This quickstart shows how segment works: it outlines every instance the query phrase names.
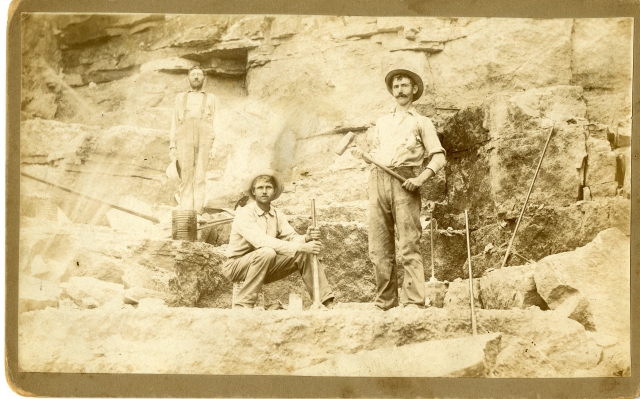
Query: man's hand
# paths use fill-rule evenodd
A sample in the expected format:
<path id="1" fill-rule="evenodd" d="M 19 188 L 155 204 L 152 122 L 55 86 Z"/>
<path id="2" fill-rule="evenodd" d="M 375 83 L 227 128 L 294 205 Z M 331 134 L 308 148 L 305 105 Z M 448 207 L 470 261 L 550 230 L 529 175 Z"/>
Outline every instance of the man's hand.
<path id="1" fill-rule="evenodd" d="M 363 157 L 364 152 L 363 151 L 363 150 L 358 147 L 354 147 L 350 149 L 352 156 L 358 159 L 362 159 L 367 163 L 371 163 Z"/>
<path id="2" fill-rule="evenodd" d="M 309 226 L 306 233 L 305 237 L 305 241 L 307 242 L 312 241 L 318 241 L 320 238 L 320 232 L 318 228 L 317 227 L 315 228 L 311 226 Z"/>
<path id="3" fill-rule="evenodd" d="M 413 177 L 415 178 L 410 178 L 405 181 L 405 183 L 403 183 L 402 187 L 410 191 L 414 191 L 420 188 L 420 187 L 425 183 L 418 178 L 419 177 Z"/>
<path id="4" fill-rule="evenodd" d="M 317 255 L 319 254 L 323 247 L 322 243 L 318 241 L 310 241 L 310 242 L 302 244 L 300 244 L 300 246 L 299 250 L 304 253 L 312 254 Z"/>
<path id="5" fill-rule="evenodd" d="M 175 148 L 170 148 L 169 155 L 171 161 L 175 161 L 177 158 L 177 149 Z"/>

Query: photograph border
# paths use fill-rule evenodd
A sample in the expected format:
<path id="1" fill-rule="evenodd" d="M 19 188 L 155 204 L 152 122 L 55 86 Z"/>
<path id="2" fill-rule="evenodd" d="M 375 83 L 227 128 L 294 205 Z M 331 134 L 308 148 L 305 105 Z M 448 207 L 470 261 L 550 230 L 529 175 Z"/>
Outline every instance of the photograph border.
<path id="1" fill-rule="evenodd" d="M 499 378 L 369 378 L 238 375 L 92 374 L 21 372 L 18 366 L 18 274 L 20 207 L 20 172 L 21 12 L 81 13 L 231 14 L 264 14 L 437 17 L 441 16 L 525 18 L 597 18 L 634 17 L 633 46 L 632 121 L 639 116 L 639 66 L 637 60 L 640 42 L 639 27 L 635 20 L 640 14 L 640 3 L 632 0 L 538 1 L 488 0 L 405 0 L 340 1 L 336 0 L 248 0 L 244 1 L 186 0 L 23 0 L 10 4 L 7 22 L 7 56 L 6 167 L 5 354 L 6 378 L 12 389 L 20 395 L 62 397 L 371 397 L 401 397 L 496 398 L 501 397 L 544 398 L 549 397 L 578 398 L 634 398 L 640 395 L 640 338 L 639 334 L 640 308 L 638 301 L 640 276 L 638 236 L 640 225 L 631 223 L 631 376 L 599 378 Z M 632 139 L 632 187 L 638 184 L 638 158 L 640 143 Z M 638 218 L 638 194 L 633 189 L 631 199 L 631 222 Z M 638 123 L 632 123 L 632 136 L 638 136 Z"/>

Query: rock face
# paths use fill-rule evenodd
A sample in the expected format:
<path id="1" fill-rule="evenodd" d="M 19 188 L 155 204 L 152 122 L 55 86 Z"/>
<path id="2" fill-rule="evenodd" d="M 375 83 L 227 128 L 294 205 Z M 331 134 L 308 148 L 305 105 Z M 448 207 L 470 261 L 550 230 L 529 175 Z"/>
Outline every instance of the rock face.
<path id="1" fill-rule="evenodd" d="M 24 42 L 38 51 L 25 51 L 21 155 L 24 171 L 116 203 L 126 199 L 173 207 L 177 182 L 166 179 L 168 133 L 175 94 L 186 89 L 184 74 L 193 64 L 203 66 L 209 77 L 204 89 L 217 95 L 216 139 L 207 177 L 207 204 L 210 209 L 233 206 L 242 196 L 243 181 L 254 171 L 268 166 L 279 170 L 288 184 L 279 205 L 297 215 L 307 211 L 309 197 L 318 199 L 320 217 L 327 222 L 367 222 L 367 168 L 348 154 L 337 156 L 331 151 L 347 131 L 356 132 L 358 145 L 364 145 L 367 131 L 393 104 L 382 80 L 387 68 L 399 60 L 412 64 L 428 85 L 427 94 L 416 103 L 417 110 L 433 119 L 448 156 L 448 166 L 422 189 L 423 202 L 436 201 L 437 236 L 435 248 L 436 278 L 450 281 L 464 276 L 463 209 L 469 209 L 473 256 L 491 241 L 496 248 L 507 241 L 547 135 L 555 121 L 554 133 L 516 241 L 518 253 L 532 260 L 587 244 L 601 230 L 613 226 L 626 228 L 627 215 L 613 221 L 612 205 L 622 214 L 626 206 L 611 199 L 618 194 L 628 198 L 630 190 L 630 125 L 630 39 L 631 19 L 581 20 L 566 19 L 380 18 L 322 16 L 266 16 L 158 15 L 34 15 L 25 21 Z M 121 227 L 127 224 L 99 205 L 24 179 L 22 192 L 54 194 L 71 222 Z M 499 253 L 483 257 L 474 270 L 479 274 L 498 263 Z M 423 240 L 423 257 L 430 259 L 429 243 Z M 593 61 L 593 54 L 613 62 Z M 224 237 L 211 239 L 216 244 L 224 243 Z M 577 205 L 581 199 L 597 204 Z M 570 228 L 575 234 L 557 233 Z M 451 226 L 453 234 L 441 233 Z M 597 86 L 590 77 L 599 76 Z"/>

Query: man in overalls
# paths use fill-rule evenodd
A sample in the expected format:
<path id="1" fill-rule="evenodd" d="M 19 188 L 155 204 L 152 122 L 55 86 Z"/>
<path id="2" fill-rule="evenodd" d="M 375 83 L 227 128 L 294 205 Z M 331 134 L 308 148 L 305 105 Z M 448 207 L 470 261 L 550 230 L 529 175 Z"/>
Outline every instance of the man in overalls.
<path id="1" fill-rule="evenodd" d="M 205 73 L 201 67 L 195 66 L 188 71 L 188 78 L 191 88 L 188 92 L 177 94 L 175 102 L 170 135 L 170 157 L 172 161 L 176 160 L 180 171 L 181 183 L 179 187 L 179 209 L 186 210 L 196 210 L 199 215 L 203 214 L 205 192 L 206 188 L 205 176 L 209 158 L 213 156 L 214 128 L 213 124 L 215 111 L 215 98 L 213 94 L 204 92 Z"/>

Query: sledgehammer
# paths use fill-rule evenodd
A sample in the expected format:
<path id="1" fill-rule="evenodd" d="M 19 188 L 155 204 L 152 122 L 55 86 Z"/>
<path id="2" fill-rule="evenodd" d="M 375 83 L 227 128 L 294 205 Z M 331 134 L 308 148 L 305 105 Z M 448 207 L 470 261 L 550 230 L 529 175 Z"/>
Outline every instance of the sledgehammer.
<path id="1" fill-rule="evenodd" d="M 352 132 L 348 132 L 341 140 L 338 144 L 335 149 L 335 153 L 338 155 L 342 155 L 349 147 L 356 147 L 351 145 L 355 138 L 355 134 Z M 363 158 L 367 161 L 372 163 L 386 172 L 399 180 L 403 183 L 407 180 L 405 178 L 381 164 L 371 158 L 368 153 L 363 153 Z"/>

